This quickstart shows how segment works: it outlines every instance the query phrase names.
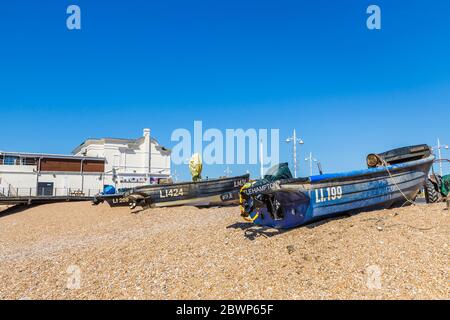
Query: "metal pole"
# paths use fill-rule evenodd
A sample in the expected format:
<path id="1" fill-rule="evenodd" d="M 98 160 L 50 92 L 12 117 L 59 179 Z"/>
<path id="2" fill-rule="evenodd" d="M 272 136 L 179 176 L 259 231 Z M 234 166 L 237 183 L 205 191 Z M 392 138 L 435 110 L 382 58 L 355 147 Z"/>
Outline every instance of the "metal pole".
<path id="1" fill-rule="evenodd" d="M 438 149 L 439 166 L 439 171 L 441 178 L 443 175 L 442 160 L 441 149 L 440 140 L 439 138 L 437 139 L 438 143 L 437 147 Z"/>
<path id="2" fill-rule="evenodd" d="M 312 156 L 312 152 L 310 152 L 309 160 L 310 162 L 310 176 L 314 175 L 313 174 L 312 161 L 313 161 L 312 158 L 313 160 Z"/>
<path id="3" fill-rule="evenodd" d="M 149 183 L 151 183 L 152 167 L 152 153 L 151 155 L 152 149 L 152 143 L 151 128 L 149 131 L 149 151 L 148 149 L 149 155 Z"/>
<path id="4" fill-rule="evenodd" d="M 43 158 L 44 157 L 39 157 L 38 162 L 37 172 L 36 177 L 36 196 L 40 195 L 39 194 L 39 178 L 41 170 L 41 162 Z"/>
<path id="5" fill-rule="evenodd" d="M 303 143 L 303 141 L 300 137 L 298 140 L 299 147 L 298 145 L 298 156 L 297 153 L 297 149 L 296 152 L 296 157 L 297 161 L 296 159 L 297 165 L 297 172 L 300 173 L 300 163 L 302 162 L 297 160 L 302 158 L 301 157 L 300 145 L 304 144 Z"/>
<path id="6" fill-rule="evenodd" d="M 294 178 L 297 178 L 297 140 L 296 129 L 294 129 L 293 136 L 294 141 L 293 142 L 294 148 L 293 153 L 294 151 Z"/>
<path id="7" fill-rule="evenodd" d="M 82 159 L 81 162 L 81 166 L 80 170 L 82 182 L 81 180 L 81 190 L 83 193 L 84 185 L 84 170 L 83 166 L 84 162 L 84 159 Z"/>
<path id="8" fill-rule="evenodd" d="M 293 152 L 294 172 L 294 177 L 297 178 L 297 173 L 299 168 L 299 164 L 297 160 L 297 143 L 301 145 L 302 144 L 304 144 L 303 140 L 301 138 L 297 138 L 296 128 L 293 131 L 293 136 L 286 139 L 286 142 L 289 143 L 293 142 Z"/>
<path id="9" fill-rule="evenodd" d="M 264 161 L 263 154 L 263 142 L 261 138 L 260 141 L 260 171 L 261 179 L 265 178 L 264 177 L 264 163 L 263 159 Z"/>

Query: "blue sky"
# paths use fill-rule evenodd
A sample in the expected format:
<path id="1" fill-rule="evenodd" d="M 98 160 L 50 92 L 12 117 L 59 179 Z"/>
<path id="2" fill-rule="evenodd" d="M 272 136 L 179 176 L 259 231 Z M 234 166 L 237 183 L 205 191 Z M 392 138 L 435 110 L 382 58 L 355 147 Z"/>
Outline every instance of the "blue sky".
<path id="1" fill-rule="evenodd" d="M 144 127 L 152 128 L 153 135 L 164 145 L 171 147 L 170 134 L 177 128 L 192 129 L 194 120 L 202 120 L 205 128 L 279 128 L 284 141 L 295 127 L 306 143 L 300 150 L 302 160 L 310 150 L 322 163 L 326 172 L 363 168 L 366 154 L 404 145 L 423 143 L 436 144 L 437 137 L 450 144 L 449 114 L 450 101 L 450 1 L 364 1 L 360 0 L 270 1 L 237 0 L 217 1 L 88 1 L 84 0 L 32 1 L 4 2 L 0 7 L 0 121 L 1 127 L 0 150 L 60 153 L 68 153 L 87 137 L 139 137 Z M 66 7 L 71 4 L 79 4 L 82 14 L 82 30 L 70 31 L 66 28 Z M 371 4 L 380 5 L 382 12 L 382 29 L 373 31 L 366 29 L 366 8 Z M 232 166 L 233 175 L 243 173 L 248 169 L 256 176 L 258 166 Z M 223 175 L 224 166 L 205 167 L 205 176 Z M 290 146 L 281 142 L 281 160 L 291 160 Z M 188 168 L 175 167 L 182 178 L 188 178 Z M 301 175 L 308 174 L 306 163 L 301 160 Z"/>

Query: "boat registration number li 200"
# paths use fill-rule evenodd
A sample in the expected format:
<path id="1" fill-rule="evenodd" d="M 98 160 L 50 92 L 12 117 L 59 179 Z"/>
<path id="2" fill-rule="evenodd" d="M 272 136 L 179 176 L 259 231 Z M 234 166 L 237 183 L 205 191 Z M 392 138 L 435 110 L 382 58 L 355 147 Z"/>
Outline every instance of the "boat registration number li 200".
<path id="1" fill-rule="evenodd" d="M 160 198 L 167 198 L 183 196 L 184 194 L 183 189 L 181 188 L 177 189 L 170 189 L 160 190 Z"/>
<path id="2" fill-rule="evenodd" d="M 315 193 L 316 203 L 320 203 L 334 200 L 341 199 L 343 195 L 343 191 L 341 186 L 336 186 L 338 187 L 331 187 L 315 189 Z"/>

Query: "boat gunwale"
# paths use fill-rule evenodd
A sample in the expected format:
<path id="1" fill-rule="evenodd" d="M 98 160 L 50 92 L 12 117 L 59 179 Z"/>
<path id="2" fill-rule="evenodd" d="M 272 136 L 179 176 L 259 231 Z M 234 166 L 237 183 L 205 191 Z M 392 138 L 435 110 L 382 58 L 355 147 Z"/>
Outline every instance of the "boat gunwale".
<path id="1" fill-rule="evenodd" d="M 171 188 L 173 187 L 197 184 L 202 184 L 218 182 L 224 182 L 231 181 L 239 179 L 250 179 L 250 174 L 245 174 L 247 175 L 235 176 L 236 177 L 217 178 L 199 181 L 195 182 L 191 181 L 187 182 L 179 182 L 171 184 L 163 184 L 149 185 L 132 188 L 128 191 L 139 191 L 148 189 L 167 188 Z"/>
<path id="2" fill-rule="evenodd" d="M 384 166 L 382 167 L 370 168 L 339 173 L 327 174 L 323 176 L 329 176 L 319 179 L 323 175 L 317 175 L 309 177 L 286 179 L 278 180 L 279 185 L 289 185 L 298 183 L 298 185 L 306 185 L 304 186 L 314 185 L 337 182 L 342 182 L 351 180 L 357 177 L 361 180 L 365 177 L 372 175 L 376 176 L 380 174 L 384 173 L 388 170 L 392 173 L 398 173 L 403 171 L 407 171 L 411 167 L 412 167 L 428 163 L 429 162 L 433 162 L 436 157 L 432 154 L 425 158 L 407 162 L 403 163 L 390 165 L 386 167 Z"/>

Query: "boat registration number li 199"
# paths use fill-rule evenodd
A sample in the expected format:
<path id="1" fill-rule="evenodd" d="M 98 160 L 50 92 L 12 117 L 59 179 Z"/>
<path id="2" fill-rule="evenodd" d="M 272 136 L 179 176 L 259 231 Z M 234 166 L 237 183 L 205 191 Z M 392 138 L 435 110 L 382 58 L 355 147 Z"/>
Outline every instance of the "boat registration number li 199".
<path id="1" fill-rule="evenodd" d="M 183 196 L 184 194 L 183 189 L 181 188 L 177 189 L 170 189 L 160 190 L 160 198 L 167 198 Z"/>
<path id="2" fill-rule="evenodd" d="M 331 187 L 315 189 L 315 193 L 316 203 L 320 203 L 334 200 L 341 199 L 343 195 L 343 191 L 341 186 L 336 186 L 338 187 Z"/>

